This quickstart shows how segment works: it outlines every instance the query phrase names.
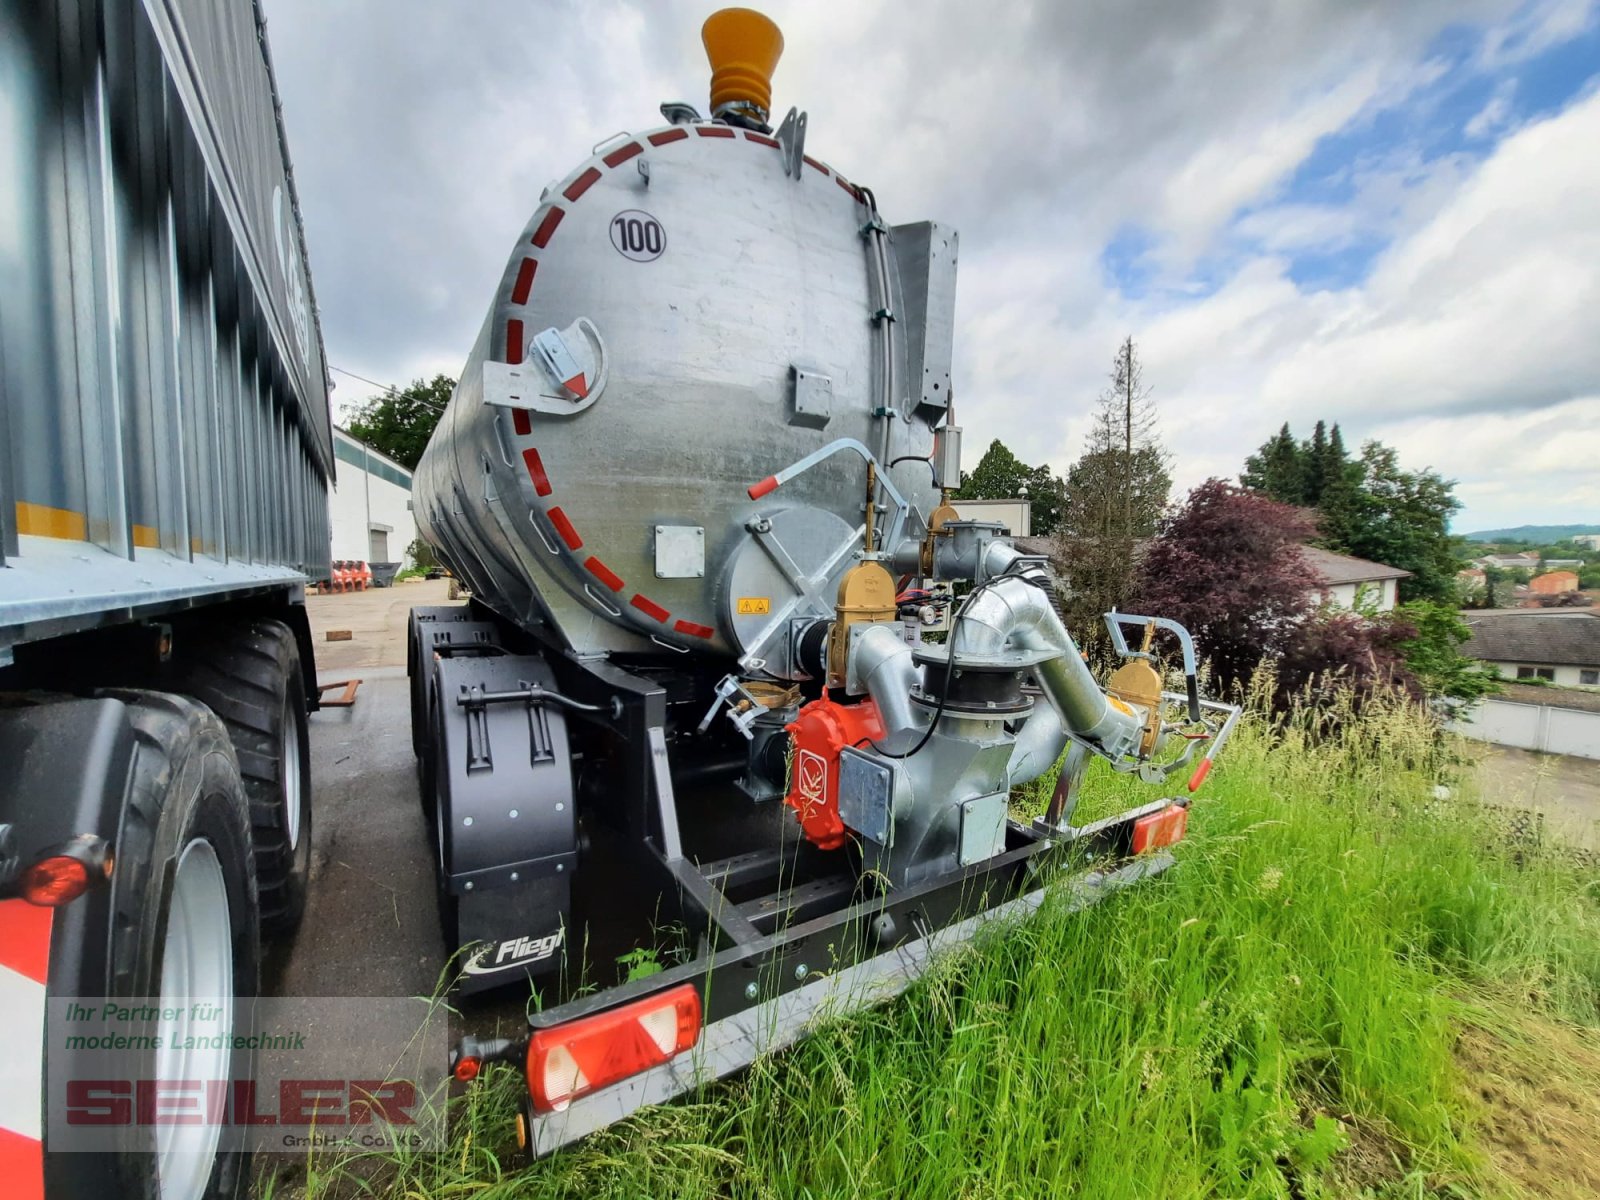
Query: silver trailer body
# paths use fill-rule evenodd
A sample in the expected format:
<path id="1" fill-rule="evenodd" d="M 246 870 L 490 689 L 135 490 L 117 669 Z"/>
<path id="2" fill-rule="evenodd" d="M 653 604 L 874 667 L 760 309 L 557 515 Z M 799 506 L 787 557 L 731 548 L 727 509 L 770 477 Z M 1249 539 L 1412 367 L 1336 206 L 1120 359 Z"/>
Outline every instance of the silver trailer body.
<path id="1" fill-rule="evenodd" d="M 455 395 L 414 475 L 418 527 L 479 599 L 516 624 L 549 628 L 563 647 L 579 655 L 670 649 L 742 657 L 751 670 L 788 678 L 784 640 L 795 621 L 831 616 L 839 578 L 855 561 L 864 537 L 863 462 L 855 453 L 830 457 L 759 500 L 747 489 L 840 438 L 862 443 L 881 463 L 928 454 L 948 405 L 956 259 L 955 232 L 927 223 L 888 229 L 877 217 L 870 196 L 784 139 L 716 122 L 689 122 L 610 140 L 545 194 L 513 250 Z M 894 465 L 886 474 L 914 511 L 880 513 L 879 532 L 914 536 L 936 496 L 926 460 Z"/>
<path id="2" fill-rule="evenodd" d="M 334 470 L 322 346 L 258 5 L 207 0 L 85 0 L 55 4 L 0 0 L 0 666 L 20 643 L 262 589 L 292 587 L 326 574 L 329 554 L 327 492 Z"/>

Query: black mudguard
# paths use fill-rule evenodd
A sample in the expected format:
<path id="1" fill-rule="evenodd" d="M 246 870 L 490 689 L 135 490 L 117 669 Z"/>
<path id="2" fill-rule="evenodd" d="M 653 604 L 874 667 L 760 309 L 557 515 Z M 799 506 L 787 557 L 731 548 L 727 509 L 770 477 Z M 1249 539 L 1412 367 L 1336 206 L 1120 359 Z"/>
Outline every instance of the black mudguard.
<path id="1" fill-rule="evenodd" d="M 459 991 L 472 992 L 554 973 L 562 966 L 570 922 L 571 879 L 578 860 L 578 834 L 572 765 L 565 714 L 557 703 L 536 697 L 535 690 L 555 691 L 555 679 L 548 665 L 537 655 L 439 658 L 434 671 L 437 835 L 441 903 L 454 910 L 455 949 L 461 949 Z M 486 700 L 482 697 L 526 692 L 526 698 Z"/>

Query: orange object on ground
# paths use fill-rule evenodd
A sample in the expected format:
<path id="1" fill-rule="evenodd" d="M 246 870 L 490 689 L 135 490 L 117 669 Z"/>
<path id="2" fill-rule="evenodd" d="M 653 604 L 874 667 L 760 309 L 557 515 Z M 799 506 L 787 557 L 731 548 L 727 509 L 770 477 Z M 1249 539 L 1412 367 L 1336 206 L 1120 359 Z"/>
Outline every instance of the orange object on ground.
<path id="1" fill-rule="evenodd" d="M 795 750 L 790 789 L 784 801 L 796 811 L 806 837 L 822 849 L 837 849 L 846 841 L 846 830 L 838 811 L 839 754 L 844 747 L 883 739 L 887 734 L 875 704 L 870 700 L 841 706 L 825 696 L 802 707 L 796 720 L 784 727 L 793 736 Z"/>

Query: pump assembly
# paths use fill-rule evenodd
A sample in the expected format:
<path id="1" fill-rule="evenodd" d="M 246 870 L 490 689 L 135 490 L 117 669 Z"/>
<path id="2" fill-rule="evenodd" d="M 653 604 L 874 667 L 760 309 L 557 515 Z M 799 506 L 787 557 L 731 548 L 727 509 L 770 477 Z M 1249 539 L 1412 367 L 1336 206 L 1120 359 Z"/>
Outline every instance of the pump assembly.
<path id="1" fill-rule="evenodd" d="M 887 223 L 870 191 L 813 155 L 800 111 L 769 125 L 781 35 L 765 16 L 728 8 L 705 22 L 713 88 L 709 117 L 680 101 L 662 105 L 666 125 L 611 138 L 546 190 L 511 252 L 459 384 L 413 479 L 418 526 L 473 599 L 464 606 L 414 610 L 411 629 L 412 720 L 425 808 L 435 833 L 441 909 L 463 992 L 533 982 L 540 995 L 528 1043 L 462 1043 L 459 1063 L 515 1058 L 531 1073 L 523 1136 L 540 1153 L 794 1038 L 821 1004 L 875 1000 L 905 986 L 937 948 L 1038 902 L 1046 852 L 1095 897 L 1161 869 L 1237 710 L 1200 697 L 1190 636 L 1160 617 L 1107 615 L 1123 664 L 1102 687 L 1059 617 L 1050 563 L 1021 551 L 1001 525 L 961 519 L 949 498 L 959 482 L 962 443 L 951 388 L 958 234 L 938 222 Z M 1072 824 L 1078 784 L 1092 757 L 1155 785 L 1184 770 L 1189 791 L 1092 824 Z M 662 972 L 596 991 L 588 969 L 658 940 L 663 926 L 682 933 Z M 1018 816 L 1012 796 L 1061 762 L 1047 811 Z M 1155 638 L 1182 653 L 1184 688 L 1167 690 Z"/>

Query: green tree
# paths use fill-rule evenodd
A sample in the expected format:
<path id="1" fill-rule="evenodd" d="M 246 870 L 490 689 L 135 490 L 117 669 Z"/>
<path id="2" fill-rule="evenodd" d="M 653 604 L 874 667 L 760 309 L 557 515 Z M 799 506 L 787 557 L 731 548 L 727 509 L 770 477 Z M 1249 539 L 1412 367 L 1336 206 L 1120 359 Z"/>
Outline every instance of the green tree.
<path id="1" fill-rule="evenodd" d="M 1064 515 L 1066 500 L 1066 482 L 1045 464 L 1032 469 L 1024 485 L 1024 493 L 1030 502 L 1031 524 L 1032 533 L 1037 536 L 1049 536 L 1057 533 Z"/>
<path id="2" fill-rule="evenodd" d="M 1399 465 L 1397 452 L 1377 441 L 1365 442 L 1360 462 L 1361 484 L 1353 497 L 1352 520 L 1337 544 L 1330 548 L 1412 572 L 1411 577 L 1400 582 L 1401 600 L 1426 599 L 1447 603 L 1454 592 L 1459 549 L 1448 531 L 1449 518 L 1461 507 L 1453 492 L 1454 484 L 1431 470 L 1405 471 Z"/>
<path id="3" fill-rule="evenodd" d="M 1455 595 L 1462 545 L 1448 533 L 1449 518 L 1460 506 L 1453 493 L 1454 484 L 1430 470 L 1407 472 L 1400 467 L 1395 451 L 1374 440 L 1364 444 L 1360 459 L 1351 460 L 1338 425 L 1317 421 L 1311 438 L 1297 442 L 1287 424 L 1248 458 L 1240 476 L 1242 484 L 1275 500 L 1315 508 L 1318 528 L 1316 543 L 1330 550 L 1376 561 L 1413 572 L 1400 586 L 1402 600 L 1427 598 L 1443 602 Z"/>
<path id="4" fill-rule="evenodd" d="M 1065 504 L 1066 483 L 1047 466 L 1029 467 L 998 439 L 993 439 L 973 472 L 963 474 L 961 486 L 952 495 L 957 500 L 996 499 L 1027 499 L 1030 505 L 1032 535 L 1049 536 L 1057 530 Z"/>
<path id="5" fill-rule="evenodd" d="M 1394 618 L 1411 627 L 1416 633 L 1399 645 L 1406 664 L 1429 695 L 1447 697 L 1470 702 L 1499 691 L 1498 676 L 1483 669 L 1481 663 L 1460 653 L 1460 646 L 1470 638 L 1470 630 L 1451 605 L 1418 599 L 1394 609 Z"/>
<path id="6" fill-rule="evenodd" d="M 1124 607 L 1133 586 L 1137 543 L 1154 535 L 1166 509 L 1171 484 L 1167 457 L 1156 435 L 1156 415 L 1134 341 L 1130 336 L 1118 347 L 1107 389 L 1102 393 L 1084 454 L 1070 469 L 1066 481 L 1059 565 L 1069 590 L 1064 605 L 1066 616 L 1088 652 L 1099 657 L 1110 652 L 1098 616 L 1113 607 Z"/>
<path id="7" fill-rule="evenodd" d="M 417 379 L 403 389 L 393 389 L 373 396 L 358 406 L 345 426 L 351 434 L 410 470 L 414 470 L 456 386 L 456 381 L 440 373 L 430 381 Z"/>
<path id="8" fill-rule="evenodd" d="M 961 485 L 954 494 L 954 499 L 1012 499 L 1020 496 L 1031 469 L 998 439 L 993 439 L 974 470 L 962 475 Z"/>
<path id="9" fill-rule="evenodd" d="M 1261 493 L 1279 502 L 1297 505 L 1305 504 L 1305 465 L 1302 461 L 1300 448 L 1286 422 L 1275 436 L 1262 445 L 1256 453 L 1248 457 L 1240 479 L 1242 486 Z"/>

